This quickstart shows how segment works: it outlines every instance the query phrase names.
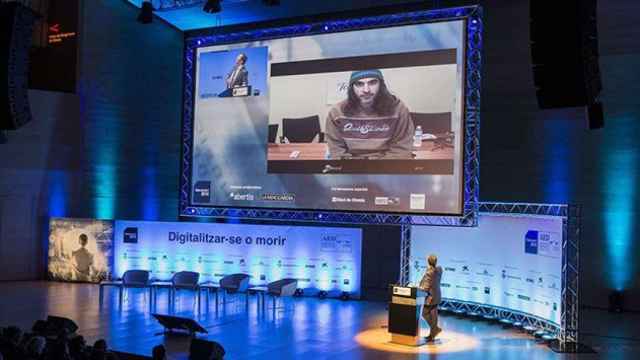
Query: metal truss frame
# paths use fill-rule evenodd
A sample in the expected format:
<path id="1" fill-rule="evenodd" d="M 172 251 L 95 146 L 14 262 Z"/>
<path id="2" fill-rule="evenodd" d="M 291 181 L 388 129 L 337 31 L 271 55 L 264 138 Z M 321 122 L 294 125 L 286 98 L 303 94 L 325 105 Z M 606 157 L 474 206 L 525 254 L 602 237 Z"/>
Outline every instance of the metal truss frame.
<path id="1" fill-rule="evenodd" d="M 443 299 L 441 307 L 445 310 L 464 313 L 472 313 L 491 319 L 505 319 L 520 323 L 524 326 L 531 326 L 548 333 L 556 338 L 559 350 L 563 352 L 576 352 L 578 348 L 579 332 L 579 247 L 581 220 L 580 207 L 575 205 L 520 203 L 483 202 L 479 204 L 479 213 L 521 216 L 550 216 L 563 218 L 561 290 L 561 324 L 557 324 L 530 314 L 508 309 L 484 304 L 453 299 Z M 409 265 L 411 241 L 410 236 L 410 230 L 405 230 L 403 225 L 401 241 L 401 256 L 400 283 L 406 285 L 409 281 Z"/>
<path id="2" fill-rule="evenodd" d="M 405 285 L 409 283 L 410 275 L 410 259 L 411 237 L 411 225 L 401 225 L 401 234 L 400 249 L 401 253 L 400 262 L 400 271 L 399 275 L 398 284 Z"/>
<path id="3" fill-rule="evenodd" d="M 203 35 L 187 35 L 185 39 L 184 62 L 184 83 L 179 214 L 184 217 L 206 217 L 296 221 L 355 224 L 411 224 L 461 226 L 477 226 L 477 219 L 479 184 L 479 149 L 482 33 L 482 9 L 478 6 L 465 7 L 407 12 L 346 19 L 314 22 L 275 27 L 255 28 L 244 31 L 231 27 L 228 31 L 221 27 L 214 32 Z M 191 186 L 194 113 L 195 58 L 198 47 L 245 42 L 252 42 L 281 38 L 385 27 L 439 21 L 444 20 L 463 20 L 466 26 L 465 107 L 463 185 L 463 207 L 461 215 L 420 215 L 412 214 L 282 209 L 217 207 L 195 205 L 191 203 Z"/>

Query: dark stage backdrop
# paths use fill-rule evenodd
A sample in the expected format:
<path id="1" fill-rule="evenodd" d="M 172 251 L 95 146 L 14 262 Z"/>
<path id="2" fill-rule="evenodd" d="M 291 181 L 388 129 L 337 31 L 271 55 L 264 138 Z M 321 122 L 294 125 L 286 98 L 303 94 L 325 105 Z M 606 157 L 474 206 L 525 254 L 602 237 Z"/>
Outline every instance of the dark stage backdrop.
<path id="1" fill-rule="evenodd" d="M 47 216 L 160 220 L 176 220 L 177 212 L 182 86 L 182 34 L 159 21 L 144 26 L 134 21 L 138 11 L 123 1 L 81 0 L 81 21 L 78 96 L 31 91 L 34 121 L 17 131 L 8 133 L 8 143 L 0 145 L 3 156 L 0 160 L 0 280 L 44 278 Z M 600 50 L 606 125 L 602 130 L 588 131 L 580 109 L 539 111 L 537 107 L 530 66 L 528 0 L 504 1 L 485 1 L 485 20 L 481 147 L 481 199 L 488 201 L 570 203 L 583 204 L 582 261 L 582 303 L 605 308 L 609 289 L 627 289 L 627 306 L 640 311 L 640 249 L 637 242 L 640 193 L 636 185 L 640 179 L 640 102 L 636 101 L 640 90 L 640 41 L 640 31 L 636 25 L 640 4 L 637 0 L 600 0 L 599 15 Z M 373 274 L 363 280 L 364 290 L 390 282 L 386 276 L 397 269 L 398 229 L 366 226 L 363 244 L 363 274 Z M 444 5 L 459 5 L 463 2 L 440 1 Z"/>

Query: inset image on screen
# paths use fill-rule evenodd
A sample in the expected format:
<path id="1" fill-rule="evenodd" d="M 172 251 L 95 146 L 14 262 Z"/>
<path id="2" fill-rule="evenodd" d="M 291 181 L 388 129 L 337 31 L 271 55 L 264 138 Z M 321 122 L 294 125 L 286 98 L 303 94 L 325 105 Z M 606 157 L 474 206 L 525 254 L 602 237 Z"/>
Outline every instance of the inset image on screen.
<path id="1" fill-rule="evenodd" d="M 440 50 L 280 63 L 271 65 L 271 106 L 269 120 L 268 173 L 301 173 L 344 174 L 348 173 L 391 174 L 452 174 L 454 163 L 454 141 L 457 129 L 453 129 L 451 116 L 456 97 L 456 49 Z"/>
<path id="2" fill-rule="evenodd" d="M 225 51 L 205 52 L 199 55 L 199 64 L 200 66 L 198 99 L 252 96 L 259 96 L 265 92 L 267 87 L 267 63 L 268 49 L 264 47 L 256 47 L 252 48 L 238 49 Z"/>

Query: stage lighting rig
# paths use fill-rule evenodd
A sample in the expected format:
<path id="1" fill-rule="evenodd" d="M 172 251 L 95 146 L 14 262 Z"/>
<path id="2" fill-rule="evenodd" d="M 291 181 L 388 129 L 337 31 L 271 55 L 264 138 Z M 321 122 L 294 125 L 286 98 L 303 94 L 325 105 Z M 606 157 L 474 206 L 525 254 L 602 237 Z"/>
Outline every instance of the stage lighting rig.
<path id="1" fill-rule="evenodd" d="M 141 9 L 140 13 L 137 18 L 137 21 L 143 24 L 148 24 L 152 22 L 153 20 L 153 9 L 151 1 L 142 1 Z"/>
<path id="2" fill-rule="evenodd" d="M 217 13 L 221 11 L 221 0 L 206 0 L 206 1 L 203 7 L 203 11 L 209 13 Z"/>

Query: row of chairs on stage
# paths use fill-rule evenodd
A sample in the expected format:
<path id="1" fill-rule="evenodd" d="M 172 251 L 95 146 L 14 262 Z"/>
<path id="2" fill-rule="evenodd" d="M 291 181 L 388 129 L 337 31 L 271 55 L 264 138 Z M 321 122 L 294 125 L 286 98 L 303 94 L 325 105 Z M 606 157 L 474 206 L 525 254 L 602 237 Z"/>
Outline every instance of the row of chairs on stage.
<path id="1" fill-rule="evenodd" d="M 199 310 L 202 302 L 201 295 L 205 293 L 206 305 L 208 309 L 211 292 L 215 294 L 215 304 L 217 310 L 219 303 L 218 293 L 222 293 L 224 304 L 226 300 L 226 294 L 245 293 L 245 302 L 248 307 L 248 297 L 251 292 L 258 295 L 258 305 L 264 309 L 267 295 L 273 299 L 274 310 L 277 298 L 294 295 L 297 288 L 297 279 L 289 278 L 281 279 L 262 286 L 251 286 L 249 282 L 250 276 L 243 273 L 238 273 L 225 276 L 218 283 L 210 282 L 199 282 L 200 275 L 198 272 L 186 271 L 175 272 L 170 281 L 154 281 L 150 279 L 150 272 L 146 270 L 127 270 L 123 275 L 122 279 L 114 281 L 104 281 L 99 284 L 100 295 L 99 300 L 102 305 L 105 287 L 118 287 L 118 301 L 122 307 L 124 291 L 129 288 L 139 288 L 148 289 L 149 299 L 149 307 L 152 308 L 156 302 L 157 293 L 162 289 L 168 289 L 169 306 L 174 305 L 177 291 L 182 290 L 189 290 L 196 294 L 195 299 Z"/>

